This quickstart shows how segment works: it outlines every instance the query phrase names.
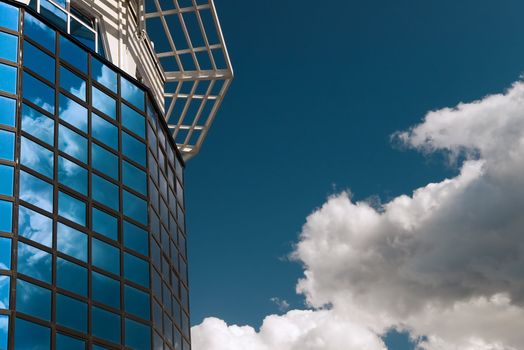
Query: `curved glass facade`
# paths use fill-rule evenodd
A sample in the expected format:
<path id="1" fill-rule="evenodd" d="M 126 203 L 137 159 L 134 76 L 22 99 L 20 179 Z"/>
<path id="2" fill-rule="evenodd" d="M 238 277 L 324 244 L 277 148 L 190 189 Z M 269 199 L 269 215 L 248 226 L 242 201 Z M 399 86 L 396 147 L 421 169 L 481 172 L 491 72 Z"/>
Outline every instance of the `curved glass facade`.
<path id="1" fill-rule="evenodd" d="M 165 124 L 150 101 L 149 94 L 142 86 L 25 7 L 20 8 L 0 1 L 0 185 L 0 349 L 119 349 L 190 350 L 190 343 L 183 172 L 181 157 L 170 137 Z"/>

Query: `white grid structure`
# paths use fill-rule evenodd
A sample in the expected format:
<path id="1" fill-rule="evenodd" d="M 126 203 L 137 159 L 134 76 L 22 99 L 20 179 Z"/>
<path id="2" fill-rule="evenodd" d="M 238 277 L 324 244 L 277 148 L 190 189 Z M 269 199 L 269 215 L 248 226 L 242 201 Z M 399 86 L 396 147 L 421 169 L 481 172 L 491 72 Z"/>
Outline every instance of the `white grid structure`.
<path id="1" fill-rule="evenodd" d="M 233 71 L 213 0 L 143 0 L 141 8 L 141 17 L 145 23 L 146 34 L 153 43 L 156 55 L 164 70 L 165 76 L 165 115 L 167 123 L 180 150 L 186 160 L 196 155 L 199 151 L 233 78 Z"/>

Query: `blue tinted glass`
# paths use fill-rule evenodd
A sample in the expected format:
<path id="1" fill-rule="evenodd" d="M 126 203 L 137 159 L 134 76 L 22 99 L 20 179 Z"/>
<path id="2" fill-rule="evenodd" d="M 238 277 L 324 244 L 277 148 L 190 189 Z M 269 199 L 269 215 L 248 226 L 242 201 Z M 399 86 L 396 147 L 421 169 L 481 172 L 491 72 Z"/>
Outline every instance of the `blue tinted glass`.
<path id="1" fill-rule="evenodd" d="M 115 185 L 104 179 L 94 174 L 92 176 L 92 196 L 94 200 L 100 203 L 105 205 L 114 210 L 117 211 L 119 210 L 119 188 Z"/>
<path id="2" fill-rule="evenodd" d="M 94 231 L 114 240 L 118 240 L 118 223 L 117 218 L 93 207 L 92 212 L 92 228 Z"/>
<path id="3" fill-rule="evenodd" d="M 59 117 L 63 120 L 82 131 L 87 133 L 87 109 L 78 103 L 69 98 L 62 94 L 60 94 L 59 99 Z"/>
<path id="4" fill-rule="evenodd" d="M 123 211 L 125 215 L 147 226 L 147 203 L 143 200 L 132 194 L 126 191 L 123 191 Z"/>
<path id="5" fill-rule="evenodd" d="M 120 325 L 120 316 L 93 306 L 92 311 L 92 332 L 94 336 L 102 339 L 110 341 L 114 343 L 120 343 L 120 334 L 121 330 Z"/>
<path id="6" fill-rule="evenodd" d="M 61 29 L 65 31 L 67 30 L 67 16 L 65 12 L 61 11 L 48 0 L 39 0 L 40 4 L 39 12 L 48 20 L 59 27 Z"/>
<path id="7" fill-rule="evenodd" d="M 4 3 L 0 3 L 0 26 L 3 27 L 11 29 L 15 31 L 19 30 L 18 29 L 18 15 L 19 11 L 18 8 Z"/>
<path id="8" fill-rule="evenodd" d="M 24 50 L 23 63 L 25 67 L 27 67 L 37 74 L 53 83 L 54 83 L 55 79 L 55 59 L 50 56 L 28 42 L 26 40 L 23 45 Z"/>
<path id="9" fill-rule="evenodd" d="M 49 50 L 53 52 L 55 51 L 55 32 L 49 27 L 42 22 L 38 20 L 34 17 L 27 13 L 24 16 L 24 34 L 28 36 Z"/>
<path id="10" fill-rule="evenodd" d="M 51 317 L 51 291 L 28 282 L 18 279 L 16 285 L 17 298 L 16 299 L 16 310 L 20 312 L 24 313 L 49 321 Z"/>
<path id="11" fill-rule="evenodd" d="M 10 270 L 11 266 L 11 239 L 7 238 L 0 237 L 0 269 Z"/>
<path id="12" fill-rule="evenodd" d="M 77 45 L 60 35 L 60 58 L 66 61 L 83 72 L 87 72 L 87 53 Z"/>
<path id="13" fill-rule="evenodd" d="M 30 168 L 43 175 L 50 178 L 53 178 L 53 152 L 24 137 L 21 137 L 21 150 L 20 163 L 25 166 Z"/>
<path id="14" fill-rule="evenodd" d="M 18 222 L 19 226 L 18 231 L 20 236 L 24 237 L 48 247 L 52 247 L 52 236 L 53 224 L 52 219 L 20 205 L 19 210 L 19 215 Z"/>
<path id="15" fill-rule="evenodd" d="M 10 285 L 10 276 L 0 275 L 0 309 L 9 309 Z M 0 329 L 2 325 L 0 323 Z"/>
<path id="16" fill-rule="evenodd" d="M 62 192 L 59 192 L 58 201 L 58 214 L 63 217 L 72 221 L 80 225 L 85 226 L 86 224 L 86 204 L 83 202 L 73 197 Z"/>
<path id="17" fill-rule="evenodd" d="M 0 32 L 0 47 L 2 47 L 0 54 L 0 58 L 15 62 L 17 61 L 18 47 L 18 37 L 13 35 L 2 32 Z"/>
<path id="18" fill-rule="evenodd" d="M 10 166 L 4 165 L 0 165 L 0 179 L 3 179 L 0 183 L 0 193 L 1 195 L 12 196 L 13 194 L 13 176 L 14 168 Z"/>
<path id="19" fill-rule="evenodd" d="M 95 266 L 117 275 L 121 274 L 120 273 L 120 254 L 119 249 L 101 241 L 93 238 L 92 243 L 92 264 Z"/>
<path id="20" fill-rule="evenodd" d="M 0 315 L 0 349 L 4 349 L 3 350 L 7 349 L 8 341 L 9 320 L 9 316 L 5 315 Z M 0 5 L 4 5 L 1 2 Z M 0 6 L 0 11 L 2 11 L 1 8 Z"/>
<path id="21" fill-rule="evenodd" d="M 100 117 L 93 113 L 92 116 L 92 131 L 93 137 L 97 139 L 113 149 L 118 150 L 118 131 L 117 127 Z"/>
<path id="22" fill-rule="evenodd" d="M 63 184 L 75 190 L 84 195 L 87 195 L 88 178 L 87 177 L 87 170 L 80 166 L 60 156 L 58 159 L 58 181 Z"/>
<path id="23" fill-rule="evenodd" d="M 118 180 L 118 157 L 112 153 L 97 145 L 93 143 L 92 146 L 92 166 L 96 169 L 111 177 L 116 180 Z"/>
<path id="24" fill-rule="evenodd" d="M 60 125 L 59 128 L 59 136 L 58 140 L 59 144 L 59 150 L 79 160 L 84 163 L 87 163 L 87 139 L 76 133 L 64 126 Z"/>
<path id="25" fill-rule="evenodd" d="M 145 172 L 125 161 L 123 161 L 122 164 L 123 179 L 123 183 L 128 187 L 133 189 L 144 195 L 147 195 L 147 177 Z"/>
<path id="26" fill-rule="evenodd" d="M 122 151 L 125 156 L 131 159 L 141 165 L 146 167 L 146 149 L 145 144 L 141 142 L 137 139 L 122 131 Z"/>
<path id="27" fill-rule="evenodd" d="M 139 136 L 145 139 L 145 118 L 137 112 L 131 108 L 124 104 L 121 104 L 122 108 L 122 122 L 123 126 L 130 130 Z"/>
<path id="28" fill-rule="evenodd" d="M 93 271 L 92 274 L 92 298 L 99 302 L 115 308 L 120 308 L 120 283 L 113 279 Z"/>
<path id="29" fill-rule="evenodd" d="M 61 294 L 56 294 L 56 320 L 57 324 L 82 332 L 86 332 L 87 328 L 87 304 Z"/>
<path id="30" fill-rule="evenodd" d="M 17 318 L 15 325 L 15 336 L 14 340 L 15 344 L 15 349 L 32 350 L 47 350 L 51 347 L 50 343 L 51 333 L 49 328 L 27 321 Z"/>
<path id="31" fill-rule="evenodd" d="M 0 147 L 0 158 L 3 159 L 10 160 L 14 160 L 14 133 L 2 130 L 0 130 L 0 143 L 3 147 Z"/>
<path id="32" fill-rule="evenodd" d="M 45 142 L 50 145 L 54 145 L 54 121 L 43 114 L 23 103 L 22 112 L 22 129 L 27 132 L 31 135 Z"/>
<path id="33" fill-rule="evenodd" d="M 71 17 L 70 28 L 70 33 L 74 38 L 78 40 L 89 48 L 94 51 L 95 49 L 95 33 L 89 29 L 80 22 L 73 17 Z"/>
<path id="34" fill-rule="evenodd" d="M 51 267 L 52 255 L 32 246 L 19 242 L 18 245 L 18 272 L 19 272 L 50 284 L 51 282 Z"/>
<path id="35" fill-rule="evenodd" d="M 92 75 L 94 80 L 95 80 L 110 90 L 116 93 L 117 91 L 117 74 L 112 70 L 95 58 L 93 56 L 92 61 Z"/>
<path id="36" fill-rule="evenodd" d="M 85 101 L 86 99 L 86 84 L 85 80 L 73 73 L 65 67 L 61 66 L 60 69 L 60 87 L 79 98 Z"/>
<path id="37" fill-rule="evenodd" d="M 58 223 L 57 230 L 57 249 L 62 252 L 75 258 L 85 262 L 87 261 L 88 244 L 87 243 L 87 235 L 81 232 L 63 224 Z"/>
<path id="38" fill-rule="evenodd" d="M 150 301 L 149 294 L 145 293 L 134 288 L 126 285 L 124 290 L 125 306 L 125 311 L 134 315 L 142 318 L 146 320 L 150 320 Z"/>
<path id="39" fill-rule="evenodd" d="M 0 90 L 13 94 L 16 94 L 16 86 L 17 72 L 17 68 L 3 64 L 0 64 Z"/>
<path id="40" fill-rule="evenodd" d="M 0 97 L 0 124 L 11 126 L 15 126 L 16 103 L 16 100 L 9 98 L 1 96 Z"/>
<path id="41" fill-rule="evenodd" d="M 116 101 L 111 97 L 106 94 L 93 86 L 92 89 L 92 103 L 93 107 L 97 109 L 113 119 L 117 118 L 116 117 Z"/>
<path id="42" fill-rule="evenodd" d="M 54 91 L 51 87 L 37 79 L 24 71 L 23 78 L 23 97 L 50 113 L 53 114 L 55 109 Z"/>
<path id="43" fill-rule="evenodd" d="M 38 207 L 51 213 L 53 209 L 53 187 L 52 185 L 29 174 L 21 170 L 20 175 L 20 197 L 21 199 Z"/>
<path id="44" fill-rule="evenodd" d="M 13 206 L 11 202 L 4 201 L 0 201 L 0 231 L 11 233 L 12 231 L 12 212 Z"/>
<path id="45" fill-rule="evenodd" d="M 125 253 L 124 258 L 124 272 L 125 278 L 136 283 L 145 287 L 149 287 L 149 264 L 145 261 L 132 255 L 128 253 Z"/>
<path id="46" fill-rule="evenodd" d="M 121 76 L 121 94 L 123 98 L 134 105 L 141 110 L 144 110 L 144 101 L 145 95 L 144 91 L 126 79 Z"/>
<path id="47" fill-rule="evenodd" d="M 57 332 L 56 339 L 56 350 L 85 350 L 85 342 L 79 339 L 74 338 L 58 333 Z"/>
<path id="48" fill-rule="evenodd" d="M 123 231 L 124 239 L 124 245 L 128 248 L 132 249 L 142 254 L 147 256 L 149 251 L 149 234 L 144 230 L 128 222 L 124 221 Z"/>
<path id="49" fill-rule="evenodd" d="M 57 287 L 64 289 L 83 296 L 87 296 L 87 269 L 79 265 L 73 263 L 61 258 L 57 258 L 57 264 L 56 281 Z"/>
<path id="50" fill-rule="evenodd" d="M 142 350 L 151 350 L 150 338 L 151 340 L 151 327 L 147 326 L 129 319 L 126 319 L 125 324 L 126 330 L 126 334 L 125 345 L 131 349 Z"/>

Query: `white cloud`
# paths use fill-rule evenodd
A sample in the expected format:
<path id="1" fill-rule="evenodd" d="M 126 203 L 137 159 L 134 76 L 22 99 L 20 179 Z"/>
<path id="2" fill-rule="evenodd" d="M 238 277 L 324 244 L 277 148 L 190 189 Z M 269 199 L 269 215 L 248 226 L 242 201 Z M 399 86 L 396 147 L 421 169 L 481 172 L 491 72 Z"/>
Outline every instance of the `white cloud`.
<path id="1" fill-rule="evenodd" d="M 524 181 L 524 84 L 518 81 L 505 93 L 486 97 L 481 100 L 428 113 L 422 123 L 405 132 L 398 133 L 394 136 L 407 146 L 426 152 L 446 151 L 455 159 L 464 158 L 458 176 L 419 188 L 411 195 L 398 196 L 378 210 L 365 202 L 354 202 L 347 192 L 328 198 L 326 203 L 307 218 L 293 256 L 304 265 L 304 277 L 298 282 L 297 291 L 305 296 L 313 311 L 291 311 L 282 316 L 268 315 L 259 333 L 250 328 L 231 326 L 215 319 L 209 319 L 193 329 L 194 350 L 247 349 L 312 349 L 341 350 L 382 349 L 380 336 L 392 328 L 408 330 L 414 338 L 426 336 L 419 344 L 420 350 L 516 350 L 524 345 L 524 334 L 518 329 L 524 322 Z M 221 347 L 224 340 L 230 347 Z"/>

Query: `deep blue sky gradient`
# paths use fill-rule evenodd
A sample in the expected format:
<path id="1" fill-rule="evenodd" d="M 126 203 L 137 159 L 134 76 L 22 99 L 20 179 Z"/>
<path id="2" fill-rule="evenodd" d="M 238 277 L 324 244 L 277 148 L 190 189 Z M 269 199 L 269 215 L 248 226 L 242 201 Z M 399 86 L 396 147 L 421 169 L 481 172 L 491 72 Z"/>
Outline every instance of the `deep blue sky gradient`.
<path id="1" fill-rule="evenodd" d="M 426 156 L 391 145 L 390 134 L 418 123 L 427 111 L 454 105 L 505 90 L 524 71 L 524 2 L 515 0 L 496 1 L 450 0 L 430 1 L 387 0 L 349 1 L 273 0 L 259 1 L 215 0 L 235 69 L 236 78 L 200 154 L 188 163 L 186 174 L 189 242 L 192 322 L 197 325 L 206 316 L 220 317 L 230 323 L 260 326 L 263 316 L 279 312 L 271 297 L 287 299 L 293 308 L 304 308 L 303 298 L 295 294 L 295 285 L 302 272 L 301 266 L 285 259 L 297 239 L 306 216 L 323 203 L 328 195 L 349 188 L 358 201 L 376 195 L 384 202 L 394 197 L 456 173 L 454 168 L 446 165 L 442 156 Z M 389 339 L 391 350 L 408 350 L 404 336 Z"/>

